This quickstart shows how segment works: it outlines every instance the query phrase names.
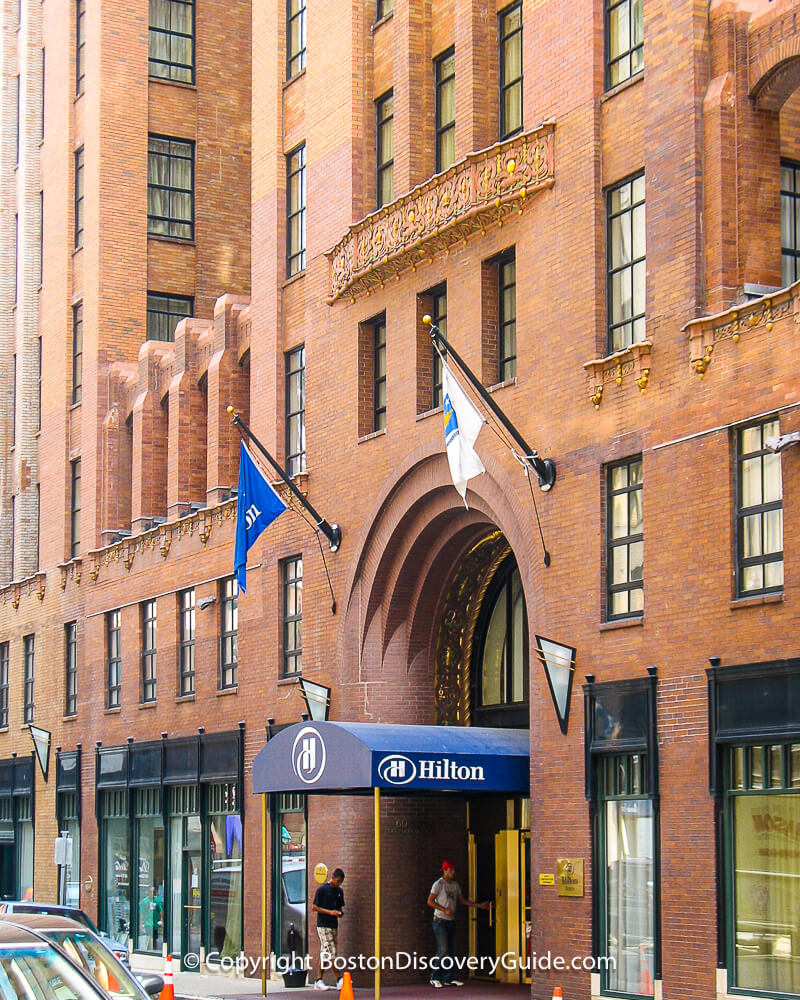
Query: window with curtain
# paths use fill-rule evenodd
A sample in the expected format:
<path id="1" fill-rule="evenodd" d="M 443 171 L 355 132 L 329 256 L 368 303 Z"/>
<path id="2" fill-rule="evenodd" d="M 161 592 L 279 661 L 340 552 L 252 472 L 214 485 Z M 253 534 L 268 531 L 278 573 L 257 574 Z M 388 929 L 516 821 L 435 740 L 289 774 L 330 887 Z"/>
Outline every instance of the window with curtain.
<path id="1" fill-rule="evenodd" d="M 522 4 L 518 1 L 500 12 L 498 16 L 498 29 L 500 52 L 500 139 L 507 139 L 522 130 L 523 73 L 522 50 Z"/>
<path id="2" fill-rule="evenodd" d="M 516 310 L 516 272 L 515 251 L 511 250 L 498 259 L 497 267 L 498 287 L 498 374 L 500 382 L 515 379 L 517 371 Z"/>
<path id="3" fill-rule="evenodd" d="M 154 292 L 147 292 L 147 322 L 146 329 L 147 339 L 174 343 L 176 327 L 181 320 L 192 315 L 193 311 L 193 298 Z"/>
<path id="4" fill-rule="evenodd" d="M 301 556 L 294 556 L 282 562 L 282 606 L 283 628 L 283 677 L 302 673 L 302 619 L 303 561 Z"/>
<path id="5" fill-rule="evenodd" d="M 65 716 L 73 716 L 77 715 L 77 622 L 70 622 L 65 625 Z"/>
<path id="6" fill-rule="evenodd" d="M 306 5 L 305 0 L 287 0 L 287 80 L 291 79 L 305 69 L 306 61 Z"/>
<path id="7" fill-rule="evenodd" d="M 219 685 L 221 689 L 235 688 L 238 683 L 238 585 L 235 577 L 229 577 L 222 581 L 220 586 L 221 598 L 221 621 L 220 666 Z"/>
<path id="8" fill-rule="evenodd" d="M 72 404 L 81 403 L 82 397 L 82 359 L 83 337 L 83 306 L 81 301 L 73 305 L 72 314 Z"/>
<path id="9" fill-rule="evenodd" d="M 151 77 L 185 83 L 194 83 L 194 0 L 149 0 L 149 73 Z"/>
<path id="10" fill-rule="evenodd" d="M 189 240 L 194 238 L 194 142 L 150 134 L 148 146 L 148 234 Z"/>
<path id="11" fill-rule="evenodd" d="M 28 635 L 23 638 L 24 668 L 23 724 L 30 724 L 34 723 L 34 693 L 35 671 L 35 635 Z"/>
<path id="12" fill-rule="evenodd" d="M 74 152 L 74 249 L 83 247 L 84 229 L 84 145 Z"/>
<path id="13" fill-rule="evenodd" d="M 9 642 L 0 643 L 0 729 L 8 729 L 9 698 Z"/>
<path id="14" fill-rule="evenodd" d="M 607 86 L 611 88 L 628 79 L 643 69 L 643 0 L 606 0 L 606 26 Z"/>
<path id="15" fill-rule="evenodd" d="M 608 304 L 608 351 L 612 353 L 645 340 L 646 280 L 645 176 L 641 174 L 612 188 L 607 195 L 608 226 L 607 230 Z"/>
<path id="16" fill-rule="evenodd" d="M 737 435 L 737 596 L 780 592 L 783 588 L 783 521 L 781 457 L 779 453 L 773 453 L 766 448 L 766 441 L 780 433 L 778 420 L 774 418 L 740 428 Z"/>
<path id="17" fill-rule="evenodd" d="M 376 125 L 377 133 L 376 149 L 377 171 L 377 196 L 376 203 L 378 208 L 390 203 L 393 199 L 393 91 L 389 91 L 376 101 Z"/>
<path id="18" fill-rule="evenodd" d="M 81 458 L 71 461 L 70 510 L 71 517 L 70 526 L 71 537 L 70 542 L 70 558 L 74 559 L 80 555 L 81 539 Z"/>
<path id="19" fill-rule="evenodd" d="M 446 170 L 455 160 L 455 58 L 454 49 L 450 49 L 435 60 L 435 130 L 436 134 L 435 151 L 435 169 L 437 173 Z"/>
<path id="20" fill-rule="evenodd" d="M 305 224 L 306 204 L 305 145 L 304 143 L 286 157 L 287 171 L 287 277 L 291 277 L 305 270 L 306 235 Z"/>
<path id="21" fill-rule="evenodd" d="M 446 283 L 432 290 L 430 294 L 433 324 L 437 326 L 443 336 L 447 339 L 447 292 Z M 443 405 L 443 383 L 442 358 L 436 348 L 431 343 L 432 359 L 432 384 L 431 407 L 435 408 Z"/>
<path id="22" fill-rule="evenodd" d="M 180 696 L 187 696 L 195 693 L 195 655 L 196 603 L 195 588 L 190 588 L 181 592 L 179 596 L 180 646 L 180 681 L 179 692 Z"/>
<path id="23" fill-rule="evenodd" d="M 120 707 L 121 685 L 121 613 L 119 609 L 106 613 L 106 708 L 116 708 Z"/>
<path id="24" fill-rule="evenodd" d="M 780 195 L 781 217 L 782 282 L 785 287 L 800 278 L 800 164 L 784 159 L 781 163 L 781 174 Z"/>
<path id="25" fill-rule="evenodd" d="M 606 608 L 608 620 L 643 615 L 643 491 L 642 460 L 639 456 L 610 466 L 606 470 L 607 494 L 606 498 L 607 582 Z"/>
<path id="26" fill-rule="evenodd" d="M 301 346 L 286 353 L 285 360 L 286 385 L 285 389 L 286 423 L 286 469 L 290 477 L 306 471 L 305 419 L 305 347 Z"/>
<path id="27" fill-rule="evenodd" d="M 141 608 L 141 699 L 143 703 L 156 701 L 157 683 L 157 603 L 155 598 L 142 603 Z"/>

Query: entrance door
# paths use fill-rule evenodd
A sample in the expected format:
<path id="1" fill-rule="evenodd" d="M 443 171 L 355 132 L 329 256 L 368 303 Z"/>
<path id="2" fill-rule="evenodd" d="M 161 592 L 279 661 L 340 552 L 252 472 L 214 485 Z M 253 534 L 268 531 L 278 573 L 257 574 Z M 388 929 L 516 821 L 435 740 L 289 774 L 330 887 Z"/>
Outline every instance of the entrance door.
<path id="1" fill-rule="evenodd" d="M 200 849 L 187 849 L 184 853 L 183 892 L 183 947 L 182 951 L 184 966 L 188 953 L 197 956 L 198 963 L 193 965 L 192 969 L 198 968 L 201 943 L 202 923 L 202 858 Z"/>
<path id="2" fill-rule="evenodd" d="M 530 835 L 528 831 L 513 829 L 499 831 L 495 837 L 495 896 L 496 902 L 495 945 L 497 954 L 514 956 L 513 962 L 498 967 L 497 977 L 500 981 L 518 983 L 531 981 L 528 967 L 528 945 L 530 934 L 530 877 L 529 873 Z"/>

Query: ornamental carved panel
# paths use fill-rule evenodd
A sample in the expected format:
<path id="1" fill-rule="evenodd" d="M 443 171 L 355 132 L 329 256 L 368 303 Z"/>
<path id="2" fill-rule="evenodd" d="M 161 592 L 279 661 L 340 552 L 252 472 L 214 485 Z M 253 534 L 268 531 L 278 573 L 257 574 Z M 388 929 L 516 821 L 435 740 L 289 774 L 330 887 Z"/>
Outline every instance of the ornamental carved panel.
<path id="1" fill-rule="evenodd" d="M 469 156 L 351 227 L 341 241 L 326 254 L 330 263 L 330 303 L 346 294 L 352 297 L 382 285 L 387 278 L 413 268 L 422 257 L 430 258 L 492 225 L 500 223 L 509 214 L 522 211 L 531 195 L 554 184 L 553 149 L 554 123 L 546 124 Z"/>

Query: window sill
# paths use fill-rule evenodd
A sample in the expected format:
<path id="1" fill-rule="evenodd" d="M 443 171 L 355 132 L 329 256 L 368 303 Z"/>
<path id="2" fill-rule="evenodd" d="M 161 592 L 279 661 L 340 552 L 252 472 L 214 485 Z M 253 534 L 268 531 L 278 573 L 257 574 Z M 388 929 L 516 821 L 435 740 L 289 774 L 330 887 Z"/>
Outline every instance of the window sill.
<path id="1" fill-rule="evenodd" d="M 785 599 L 784 593 L 780 592 L 733 599 L 730 603 L 731 610 L 755 606 L 783 603 Z"/>
<path id="2" fill-rule="evenodd" d="M 304 269 L 284 281 L 282 285 L 282 289 L 284 289 L 299 281 L 300 279 L 304 278 L 306 273 L 305 267 Z"/>
<path id="3" fill-rule="evenodd" d="M 517 376 L 512 377 L 514 378 L 504 380 L 504 381 L 496 383 L 491 386 L 487 387 L 487 392 L 492 393 L 509 386 L 515 386 L 517 383 Z"/>
<path id="4" fill-rule="evenodd" d="M 150 233 L 148 232 L 147 237 L 148 241 L 152 241 L 174 245 L 191 246 L 196 246 L 196 241 L 194 237 L 188 238 L 170 236 L 162 234 Z"/>
<path id="5" fill-rule="evenodd" d="M 372 26 L 371 30 L 373 34 L 378 28 L 379 28 L 388 22 L 392 20 L 393 16 L 393 10 L 392 10 L 381 18 L 375 21 Z"/>
<path id="6" fill-rule="evenodd" d="M 178 695 L 175 699 L 175 704 L 186 703 L 190 703 L 196 701 L 196 694 L 192 693 L 193 694 Z"/>
<path id="7" fill-rule="evenodd" d="M 139 710 L 144 710 L 153 709 L 157 707 L 157 703 L 154 699 L 153 701 L 141 702 L 137 705 Z"/>
<path id="8" fill-rule="evenodd" d="M 82 407 L 82 400 L 76 401 L 78 402 L 72 403 L 69 408 L 71 412 Z"/>
<path id="9" fill-rule="evenodd" d="M 234 695 L 238 695 L 238 685 L 236 686 L 221 689 L 216 690 L 216 697 L 221 697 Z"/>
<path id="10" fill-rule="evenodd" d="M 83 249 L 83 243 L 81 246 L 75 247 L 71 250 L 71 255 L 74 259 Z"/>
<path id="11" fill-rule="evenodd" d="M 644 616 L 620 619 L 602 623 L 599 626 L 599 631 L 604 632 L 617 630 L 626 628 L 639 627 L 643 626 L 644 622 Z"/>
<path id="12" fill-rule="evenodd" d="M 415 420 L 420 421 L 426 419 L 436 414 L 441 414 L 443 411 L 443 407 L 440 405 L 430 409 L 417 414 Z"/>
<path id="13" fill-rule="evenodd" d="M 617 386 L 622 386 L 625 376 L 633 376 L 635 383 L 643 395 L 650 379 L 651 365 L 652 341 L 644 340 L 622 349 L 606 357 L 591 360 L 582 365 L 588 376 L 589 398 L 595 409 L 599 409 L 605 389 L 606 384 L 615 382 Z"/>
<path id="14" fill-rule="evenodd" d="M 197 91 L 197 84 L 193 82 L 174 80 L 148 75 L 148 82 L 163 85 L 170 87 L 176 87 L 191 91 Z"/>
<path id="15" fill-rule="evenodd" d="M 294 83 L 306 75 L 306 69 L 305 67 L 294 75 L 288 79 L 284 81 L 282 86 L 284 91 L 288 88 Z"/>
<path id="16" fill-rule="evenodd" d="M 292 686 L 297 685 L 302 678 L 302 673 L 280 677 L 277 681 L 278 687 L 285 686 Z"/>
<path id="17" fill-rule="evenodd" d="M 121 713 L 121 706 L 110 708 L 104 709 L 104 715 L 113 715 Z"/>
<path id="18" fill-rule="evenodd" d="M 77 721 L 77 713 L 62 716 L 62 722 L 73 722 Z"/>
<path id="19" fill-rule="evenodd" d="M 632 87 L 641 82 L 644 78 L 644 67 L 632 76 L 604 92 L 600 98 L 600 103 L 602 104 L 616 96 L 620 93 Z"/>
<path id="20" fill-rule="evenodd" d="M 382 428 L 382 429 L 371 432 L 365 435 L 360 436 L 357 443 L 360 444 L 364 443 L 387 434 L 387 428 Z"/>

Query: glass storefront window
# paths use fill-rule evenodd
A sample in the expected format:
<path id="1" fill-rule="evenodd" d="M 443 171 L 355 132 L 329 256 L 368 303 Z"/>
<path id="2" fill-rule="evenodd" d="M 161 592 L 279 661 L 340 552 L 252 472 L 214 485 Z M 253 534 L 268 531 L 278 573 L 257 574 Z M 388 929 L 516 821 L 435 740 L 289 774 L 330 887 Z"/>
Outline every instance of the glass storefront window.
<path id="1" fill-rule="evenodd" d="M 27 797 L 20 797 L 17 802 L 16 830 L 18 879 L 18 888 L 19 898 L 25 898 L 27 894 L 33 895 L 34 879 L 34 833 L 31 812 L 31 800 Z"/>
<path id="2" fill-rule="evenodd" d="M 159 789 L 147 789 L 136 792 L 136 821 L 135 832 L 138 854 L 138 864 L 136 894 L 136 909 L 137 921 L 135 939 L 135 948 L 140 951 L 160 952 L 164 937 L 165 842 L 165 829 L 161 813 Z"/>
<path id="3" fill-rule="evenodd" d="M 272 840 L 274 847 L 273 882 L 273 896 L 276 908 L 274 949 L 277 955 L 306 954 L 307 912 L 306 889 L 307 882 L 306 828 L 306 797 L 301 794 L 282 794 L 275 797 Z"/>
<path id="4" fill-rule="evenodd" d="M 60 792 L 59 797 L 59 808 L 60 832 L 66 833 L 72 840 L 72 864 L 67 866 L 64 875 L 64 889 L 65 897 L 63 901 L 68 906 L 80 906 L 80 825 L 77 813 L 77 795 L 73 792 Z"/>
<path id="5" fill-rule="evenodd" d="M 127 813 L 126 792 L 107 791 L 103 793 L 102 814 L 103 872 L 103 920 L 106 932 L 117 941 L 126 942 L 130 932 L 130 879 L 129 824 Z"/>
<path id="6" fill-rule="evenodd" d="M 209 822 L 211 851 L 209 916 L 210 922 L 210 948 L 224 957 L 236 957 L 242 951 L 242 828 L 241 817 L 237 812 L 235 785 L 214 785 L 209 790 Z M 229 812 L 210 811 L 227 807 Z"/>

